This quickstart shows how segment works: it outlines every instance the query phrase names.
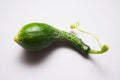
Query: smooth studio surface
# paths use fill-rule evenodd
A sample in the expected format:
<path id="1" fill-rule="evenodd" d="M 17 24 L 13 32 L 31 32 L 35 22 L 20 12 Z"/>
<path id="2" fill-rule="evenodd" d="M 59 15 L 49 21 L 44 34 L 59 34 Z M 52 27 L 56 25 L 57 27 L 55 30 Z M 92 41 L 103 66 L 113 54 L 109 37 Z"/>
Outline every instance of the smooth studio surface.
<path id="1" fill-rule="evenodd" d="M 118 0 L 58 0 L 18 0 L 20 1 L 14 0 L 0 0 L 0 55 L 0 80 L 120 80 L 120 60 L 120 54 L 119 50 L 120 46 L 120 40 L 119 36 L 120 32 L 120 5 L 119 7 L 120 1 Z M 48 48 L 36 53 L 32 53 L 24 51 L 22 47 L 21 47 L 16 43 L 13 40 L 19 29 L 26 24 L 32 22 L 41 22 L 49 24 L 59 29 L 64 30 L 69 32 L 71 31 L 69 27 L 69 26 L 75 22 L 80 22 L 81 24 L 81 28 L 94 34 L 99 37 L 102 42 L 103 43 L 108 45 L 110 49 L 109 51 L 103 54 L 91 54 L 88 56 L 84 56 L 79 53 L 73 46 L 66 42 L 56 42 L 53 44 Z M 98 45 L 95 40 L 91 37 L 81 33 L 77 33 L 77 34 L 84 42 L 88 44 L 92 47 L 98 49 Z"/>

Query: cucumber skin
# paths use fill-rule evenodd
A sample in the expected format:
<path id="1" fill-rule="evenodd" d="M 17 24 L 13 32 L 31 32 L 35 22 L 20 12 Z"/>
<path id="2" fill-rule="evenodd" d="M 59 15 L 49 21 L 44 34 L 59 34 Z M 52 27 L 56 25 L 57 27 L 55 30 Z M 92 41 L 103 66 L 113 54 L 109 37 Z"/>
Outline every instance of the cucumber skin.
<path id="1" fill-rule="evenodd" d="M 47 47 L 54 41 L 55 41 L 55 34 L 58 33 L 57 29 L 56 29 L 49 25 L 44 23 L 31 23 L 26 25 L 18 32 L 18 33 L 14 39 L 17 43 L 27 50 L 32 51 L 37 51 Z"/>
<path id="2" fill-rule="evenodd" d="M 70 33 L 60 30 L 49 25 L 44 23 L 32 23 L 25 25 L 18 33 L 15 37 L 14 40 L 21 46 L 25 49 L 29 51 L 38 51 L 47 47 L 51 45 L 52 43 L 53 42 L 59 40 L 63 40 L 67 41 L 73 45 L 73 46 L 77 48 L 80 53 L 84 54 L 88 54 L 88 52 L 90 49 L 91 48 L 87 45 L 80 39 L 74 35 Z"/>

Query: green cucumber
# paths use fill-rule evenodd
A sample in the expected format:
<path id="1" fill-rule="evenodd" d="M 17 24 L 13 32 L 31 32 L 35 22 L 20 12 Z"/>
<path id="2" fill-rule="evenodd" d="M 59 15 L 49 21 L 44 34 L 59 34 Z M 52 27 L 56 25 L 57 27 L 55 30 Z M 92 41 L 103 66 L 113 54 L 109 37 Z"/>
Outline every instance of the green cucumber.
<path id="1" fill-rule="evenodd" d="M 91 51 L 90 47 L 86 44 L 79 38 L 71 33 L 66 32 L 58 29 L 50 25 L 43 23 L 30 23 L 26 25 L 22 27 L 22 28 L 14 38 L 15 43 L 16 42 L 25 49 L 29 51 L 38 51 L 48 47 L 49 46 L 54 42 L 57 41 L 61 40 L 68 41 L 70 43 L 79 50 L 81 54 L 88 54 L 89 52 L 90 51 L 96 53 L 93 51 Z"/>

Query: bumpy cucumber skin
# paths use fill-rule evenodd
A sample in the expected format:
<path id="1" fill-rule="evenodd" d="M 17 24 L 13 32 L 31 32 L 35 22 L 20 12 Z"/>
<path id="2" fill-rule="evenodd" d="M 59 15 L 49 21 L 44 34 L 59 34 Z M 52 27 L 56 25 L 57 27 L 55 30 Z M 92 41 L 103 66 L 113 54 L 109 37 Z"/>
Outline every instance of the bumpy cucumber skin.
<path id="1" fill-rule="evenodd" d="M 88 54 L 88 53 L 90 49 L 90 47 L 81 40 L 81 39 L 74 35 L 70 33 L 64 31 L 60 31 L 60 33 L 58 33 L 62 35 L 59 35 L 59 38 L 59 39 L 67 41 L 72 44 L 75 48 L 77 48 L 78 51 L 82 54 Z"/>
<path id="2" fill-rule="evenodd" d="M 83 42 L 81 42 L 83 41 L 74 35 L 70 33 L 60 30 L 57 29 L 47 24 L 43 23 L 31 23 L 26 25 L 18 32 L 19 33 L 15 36 L 14 40 L 20 45 L 24 48 L 29 51 L 38 51 L 47 47 L 51 45 L 49 44 L 53 44 L 51 43 L 58 40 L 65 40 L 67 41 L 77 48 L 80 52 L 80 53 L 84 54 L 88 54 L 88 52 L 90 49 L 90 47 Z"/>

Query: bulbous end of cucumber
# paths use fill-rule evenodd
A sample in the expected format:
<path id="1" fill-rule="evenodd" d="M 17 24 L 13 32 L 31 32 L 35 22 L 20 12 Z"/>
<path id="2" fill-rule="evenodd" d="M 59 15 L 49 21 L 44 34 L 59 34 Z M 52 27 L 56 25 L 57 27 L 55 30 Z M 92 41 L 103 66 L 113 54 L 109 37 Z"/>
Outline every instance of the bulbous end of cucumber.
<path id="1" fill-rule="evenodd" d="M 49 25 L 42 23 L 31 23 L 26 25 L 18 32 L 18 34 L 14 37 L 14 41 L 16 42 L 25 49 L 29 51 L 37 51 L 47 47 L 54 41 L 54 35 L 55 29 Z"/>

